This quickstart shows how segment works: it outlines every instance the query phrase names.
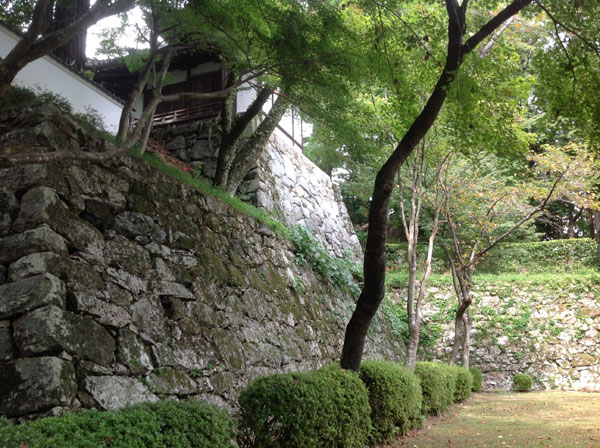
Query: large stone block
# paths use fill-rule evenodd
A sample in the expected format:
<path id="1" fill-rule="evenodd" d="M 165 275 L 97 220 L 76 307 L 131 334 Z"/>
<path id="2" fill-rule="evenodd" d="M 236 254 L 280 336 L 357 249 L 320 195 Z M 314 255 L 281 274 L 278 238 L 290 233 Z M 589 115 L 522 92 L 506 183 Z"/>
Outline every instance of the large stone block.
<path id="1" fill-rule="evenodd" d="M 121 329 L 119 333 L 117 356 L 119 362 L 120 362 L 127 366 L 134 375 L 144 374 L 154 369 L 152 361 L 151 349 L 144 344 L 133 332 L 127 329 Z"/>
<path id="2" fill-rule="evenodd" d="M 67 254 L 68 248 L 66 240 L 61 236 L 55 232 L 47 224 L 44 224 L 34 229 L 2 238 L 0 240 L 0 247 L 3 249 L 0 252 L 0 264 L 6 265 L 13 262 L 26 255 L 38 252 L 54 252 L 60 254 Z"/>
<path id="3" fill-rule="evenodd" d="M 13 333 L 15 342 L 20 351 L 27 356 L 54 353 L 65 351 L 74 356 L 89 360 L 105 366 L 114 361 L 115 342 L 109 333 L 103 327 L 92 321 L 75 314 L 63 310 L 53 305 L 38 309 L 27 314 L 13 323 Z"/>
<path id="4" fill-rule="evenodd" d="M 0 169 L 0 190 L 5 191 L 17 191 L 35 184 L 39 182 L 47 176 L 48 171 L 48 167 L 45 163 L 38 165 L 25 165 L 3 169 Z"/>
<path id="5" fill-rule="evenodd" d="M 159 342 L 164 342 L 167 338 L 166 318 L 163 312 L 162 306 L 156 298 L 152 297 L 147 297 L 141 299 L 131 307 L 132 321 L 142 334 L 148 336 L 153 340 Z"/>
<path id="6" fill-rule="evenodd" d="M 158 400 L 156 396 L 150 392 L 146 386 L 139 381 L 131 378 L 111 376 L 86 377 L 82 385 L 85 389 L 102 408 L 106 410 L 116 410 L 131 405 L 142 402 L 154 402 Z"/>
<path id="7" fill-rule="evenodd" d="M 55 231 L 64 236 L 76 250 L 85 251 L 97 256 L 101 256 L 103 245 L 103 237 L 94 227 L 69 211 L 68 207 L 61 200 L 56 192 L 48 187 L 40 186 L 30 190 L 23 196 L 18 218 L 13 225 L 13 230 L 20 232 L 34 228 L 43 223 L 47 224 Z"/>
<path id="8" fill-rule="evenodd" d="M 0 413 L 10 417 L 14 417 L 41 412 L 57 406 L 70 406 L 75 396 L 77 388 L 75 377 L 75 369 L 71 363 L 55 357 L 40 357 L 38 358 L 26 358 L 0 365 Z"/>
<path id="9" fill-rule="evenodd" d="M 163 368 L 151 373 L 148 377 L 148 382 L 153 391 L 160 394 L 175 395 L 190 395 L 196 393 L 198 390 L 198 385 L 187 374 L 182 371 L 169 368 Z"/>
<path id="10" fill-rule="evenodd" d="M 56 305 L 64 308 L 66 292 L 64 283 L 56 277 L 50 274 L 42 274 L 11 283 L 4 284 L 0 286 L 0 319 L 6 319 L 14 317 L 28 311 L 48 305 Z"/>
<path id="11" fill-rule="evenodd" d="M 11 327 L 9 321 L 0 321 L 0 361 L 5 361 L 13 359 L 14 355 L 14 351 L 12 339 L 12 332 Z"/>
<path id="12" fill-rule="evenodd" d="M 43 274 L 50 271 L 51 267 L 56 259 L 60 258 L 60 256 L 52 252 L 42 252 L 40 253 L 33 253 L 21 258 L 10 265 L 8 272 L 8 277 L 10 281 L 17 281 L 17 280 L 37 275 Z"/>
<path id="13" fill-rule="evenodd" d="M 118 328 L 126 327 L 131 320 L 130 314 L 122 307 L 101 299 L 102 296 L 89 292 L 73 292 L 75 307 L 77 311 L 89 314 L 95 316 L 100 324 Z"/>
<path id="14" fill-rule="evenodd" d="M 165 242 L 166 238 L 166 232 L 157 225 L 151 217 L 140 213 L 125 211 L 116 216 L 114 224 L 115 230 L 126 237 L 134 239 L 142 244 L 147 244 L 151 241 L 161 244 Z"/>

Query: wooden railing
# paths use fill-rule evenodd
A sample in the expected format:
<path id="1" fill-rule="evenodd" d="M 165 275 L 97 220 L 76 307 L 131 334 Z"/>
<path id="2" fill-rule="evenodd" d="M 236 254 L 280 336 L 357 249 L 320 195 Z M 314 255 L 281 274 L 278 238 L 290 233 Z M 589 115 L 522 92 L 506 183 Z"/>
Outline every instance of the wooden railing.
<path id="1" fill-rule="evenodd" d="M 213 102 L 199 105 L 190 108 L 171 111 L 154 115 L 153 122 L 153 126 L 160 126 L 185 121 L 196 119 L 202 119 L 213 118 L 219 115 L 221 111 L 222 103 L 220 102 Z"/>

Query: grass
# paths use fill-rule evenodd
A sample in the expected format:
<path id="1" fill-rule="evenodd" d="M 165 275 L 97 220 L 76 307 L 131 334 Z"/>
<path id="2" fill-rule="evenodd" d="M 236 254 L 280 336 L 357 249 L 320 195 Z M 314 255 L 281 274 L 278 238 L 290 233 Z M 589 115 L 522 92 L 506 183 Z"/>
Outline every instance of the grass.
<path id="1" fill-rule="evenodd" d="M 527 393 L 490 393 L 476 394 L 466 402 L 453 408 L 448 414 L 438 418 L 427 419 L 423 429 L 384 447 L 391 448 L 407 447 L 414 448 L 467 447 L 512 448 L 542 448 L 583 447 L 600 448 L 600 393 L 544 391 Z"/>
<path id="2" fill-rule="evenodd" d="M 180 181 L 204 194 L 209 195 L 218 199 L 240 213 L 253 217 L 278 234 L 290 239 L 290 230 L 283 224 L 275 219 L 266 212 L 236 197 L 233 197 L 223 189 L 216 188 L 197 177 L 194 177 L 190 172 L 182 171 L 177 167 L 167 163 L 158 156 L 152 153 L 147 152 L 141 155 L 138 151 L 131 151 L 132 155 L 145 161 L 154 168 L 171 177 Z"/>

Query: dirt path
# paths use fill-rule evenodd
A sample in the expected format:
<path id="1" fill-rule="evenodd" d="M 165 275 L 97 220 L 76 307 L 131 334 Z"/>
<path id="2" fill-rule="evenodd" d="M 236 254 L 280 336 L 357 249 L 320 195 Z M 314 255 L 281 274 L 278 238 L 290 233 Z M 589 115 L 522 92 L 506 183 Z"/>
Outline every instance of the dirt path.
<path id="1" fill-rule="evenodd" d="M 573 447 L 600 448 L 600 394 L 579 392 L 552 392 L 512 393 L 484 393 L 475 395 L 464 403 L 454 406 L 447 415 L 427 419 L 422 430 L 404 437 L 393 444 L 383 445 L 379 448 L 440 448 L 445 447 L 468 448 L 472 447 L 507 448 L 552 448 Z"/>

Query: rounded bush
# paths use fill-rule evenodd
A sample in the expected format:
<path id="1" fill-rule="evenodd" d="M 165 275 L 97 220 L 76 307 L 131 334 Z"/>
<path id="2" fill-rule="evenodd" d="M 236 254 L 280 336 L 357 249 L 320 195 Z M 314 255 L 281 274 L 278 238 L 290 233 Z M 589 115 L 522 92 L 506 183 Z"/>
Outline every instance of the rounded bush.
<path id="1" fill-rule="evenodd" d="M 467 368 L 462 367 L 458 366 L 453 367 L 456 380 L 456 387 L 454 395 L 454 401 L 461 401 L 465 400 L 471 396 L 473 382 L 471 374 Z"/>
<path id="2" fill-rule="evenodd" d="M 531 377 L 527 374 L 516 374 L 513 378 L 513 390 L 525 392 L 530 391 L 532 387 L 533 382 Z"/>
<path id="3" fill-rule="evenodd" d="M 482 389 L 483 377 L 481 370 L 476 367 L 472 366 L 470 368 L 469 366 L 469 371 L 472 377 L 472 391 L 477 392 L 481 392 Z"/>
<path id="4" fill-rule="evenodd" d="M 438 414 L 452 405 L 454 401 L 454 393 L 456 386 L 456 378 L 451 367 L 443 363 L 425 362 L 417 362 L 414 371 L 415 374 L 420 380 L 423 398 L 422 405 L 422 412 L 425 414 Z"/>
<path id="5" fill-rule="evenodd" d="M 361 364 L 360 377 L 368 389 L 371 409 L 372 432 L 371 436 L 374 442 L 381 442 L 389 440 L 396 434 L 404 434 L 410 429 L 419 427 L 421 423 L 421 412 L 422 394 L 418 378 L 409 370 L 399 364 L 380 361 L 367 361 Z"/>
<path id="6" fill-rule="evenodd" d="M 241 447 L 304 447 L 308 448 L 327 447 L 353 447 L 362 448 L 367 440 L 370 428 L 370 410 L 367 390 L 356 373 L 331 366 L 317 371 L 277 374 L 259 378 L 247 386 L 242 392 L 239 398 L 240 410 L 240 427 L 238 441 Z"/>
<path id="7" fill-rule="evenodd" d="M 92 410 L 79 413 L 41 419 L 20 425 L 12 425 L 8 421 L 0 422 L 0 446 L 8 448 L 17 448 L 25 446 L 32 448 L 94 448 L 106 446 L 121 448 L 154 448 L 177 447 L 194 448 L 233 447 L 232 441 L 235 437 L 235 422 L 224 412 L 215 407 L 200 401 L 181 402 L 171 401 L 164 401 L 155 403 L 145 403 L 116 411 L 101 412 Z"/>

